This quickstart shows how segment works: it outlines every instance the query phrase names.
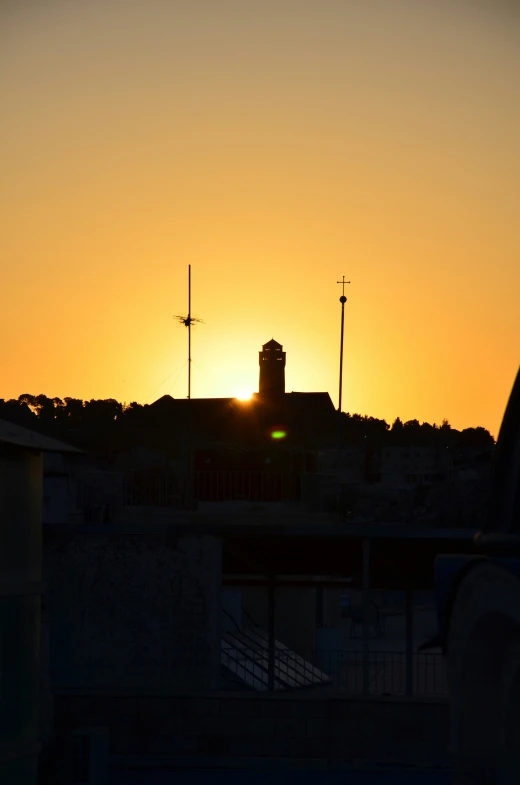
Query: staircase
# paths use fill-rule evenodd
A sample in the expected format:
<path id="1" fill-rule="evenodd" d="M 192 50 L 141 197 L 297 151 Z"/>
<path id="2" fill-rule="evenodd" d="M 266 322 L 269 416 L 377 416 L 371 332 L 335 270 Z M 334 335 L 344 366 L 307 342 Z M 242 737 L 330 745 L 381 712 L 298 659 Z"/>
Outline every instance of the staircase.
<path id="1" fill-rule="evenodd" d="M 224 632 L 221 641 L 221 663 L 224 677 L 227 682 L 239 689 L 250 689 L 256 691 L 268 691 L 268 682 L 269 644 L 267 635 L 262 629 L 240 629 Z M 332 683 L 330 677 L 280 642 L 275 640 L 274 690 L 293 690 L 328 685 Z"/>

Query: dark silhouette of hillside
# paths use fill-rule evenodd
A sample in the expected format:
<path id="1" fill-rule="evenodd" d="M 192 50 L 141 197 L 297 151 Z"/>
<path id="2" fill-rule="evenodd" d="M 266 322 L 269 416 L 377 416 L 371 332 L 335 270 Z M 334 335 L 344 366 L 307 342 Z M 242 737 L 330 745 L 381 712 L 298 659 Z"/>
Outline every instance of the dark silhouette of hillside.
<path id="1" fill-rule="evenodd" d="M 353 445 L 367 443 L 371 446 L 379 446 L 386 444 L 424 446 L 443 446 L 457 448 L 471 447 L 478 448 L 492 447 L 495 442 L 488 430 L 480 426 L 475 428 L 468 428 L 461 431 L 452 428 L 447 420 L 443 420 L 442 425 L 432 424 L 426 422 L 420 423 L 415 419 L 403 423 L 398 416 L 391 426 L 384 420 L 357 414 L 341 413 L 341 427 L 342 443 L 346 445 Z"/>
<path id="2" fill-rule="evenodd" d="M 0 418 L 68 442 L 88 450 L 108 452 L 139 443 L 160 443 L 161 432 L 168 423 L 160 421 L 168 416 L 166 410 L 163 414 L 151 405 L 136 403 L 124 404 L 112 399 L 83 401 L 75 398 L 50 398 L 44 395 L 22 394 L 18 399 L 0 400 Z M 451 427 L 446 419 L 440 425 L 410 420 L 403 423 L 399 417 L 390 425 L 384 420 L 360 414 L 341 413 L 340 418 L 341 444 L 377 447 L 387 444 L 404 445 L 444 446 L 456 449 L 465 448 L 490 448 L 496 443 L 488 430 L 482 427 L 469 428 L 459 431 Z"/>

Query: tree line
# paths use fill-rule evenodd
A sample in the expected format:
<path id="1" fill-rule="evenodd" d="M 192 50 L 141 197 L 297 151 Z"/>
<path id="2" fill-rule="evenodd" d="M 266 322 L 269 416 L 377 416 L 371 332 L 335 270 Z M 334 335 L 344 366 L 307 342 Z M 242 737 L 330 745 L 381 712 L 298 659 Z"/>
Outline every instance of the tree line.
<path id="1" fill-rule="evenodd" d="M 80 446 L 94 443 L 107 446 L 123 433 L 130 433 L 134 427 L 140 428 L 146 425 L 149 406 L 133 402 L 126 404 L 113 399 L 92 399 L 88 401 L 69 397 L 63 399 L 41 395 L 22 394 L 16 399 L 0 400 L 0 418 Z M 345 445 L 362 445 L 379 446 L 385 444 L 413 445 L 486 448 L 494 446 L 494 439 L 488 430 L 480 426 L 459 431 L 451 427 L 446 419 L 440 425 L 420 422 L 416 419 L 403 422 L 398 416 L 391 425 L 384 420 L 365 415 L 341 413 L 341 441 Z"/>
<path id="2" fill-rule="evenodd" d="M 373 446 L 379 446 L 385 444 L 424 446 L 433 446 L 459 448 L 482 448 L 493 447 L 495 443 L 494 439 L 488 430 L 480 426 L 463 429 L 462 431 L 452 428 L 448 420 L 444 419 L 440 425 L 421 422 L 416 419 L 403 422 L 398 416 L 391 425 L 386 420 L 358 414 L 342 413 L 341 432 L 343 444 L 360 444 L 366 442 Z"/>
<path id="3" fill-rule="evenodd" d="M 0 418 L 49 436 L 63 440 L 77 446 L 88 448 L 111 448 L 117 446 L 118 437 L 131 426 L 138 417 L 147 407 L 136 403 L 124 404 L 112 399 L 92 399 L 88 401 L 76 398 L 68 397 L 61 399 L 57 397 L 51 398 L 44 395 L 23 394 L 16 399 L 0 400 Z"/>

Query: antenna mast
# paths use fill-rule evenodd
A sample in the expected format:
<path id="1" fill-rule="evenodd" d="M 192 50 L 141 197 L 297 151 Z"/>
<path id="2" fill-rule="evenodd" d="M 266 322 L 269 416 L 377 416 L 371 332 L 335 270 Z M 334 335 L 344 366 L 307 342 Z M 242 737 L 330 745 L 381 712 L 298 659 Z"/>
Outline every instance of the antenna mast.
<path id="1" fill-rule="evenodd" d="M 188 313 L 187 317 L 179 316 L 174 317 L 188 328 L 188 399 L 191 399 L 191 366 L 192 362 L 191 355 L 191 325 L 195 323 L 199 323 L 203 320 L 191 317 L 191 265 L 188 266 Z"/>

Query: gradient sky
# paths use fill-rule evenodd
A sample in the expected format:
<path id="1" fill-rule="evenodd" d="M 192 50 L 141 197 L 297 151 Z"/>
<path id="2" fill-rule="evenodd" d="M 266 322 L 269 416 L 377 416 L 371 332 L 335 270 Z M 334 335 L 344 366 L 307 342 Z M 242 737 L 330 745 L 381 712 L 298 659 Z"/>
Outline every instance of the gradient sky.
<path id="1" fill-rule="evenodd" d="M 258 389 L 258 350 L 273 336 L 287 351 L 286 390 L 328 391 L 337 406 L 341 275 L 352 281 L 347 292 L 343 410 L 381 417 L 441 421 L 445 416 L 456 428 L 484 425 L 496 436 L 520 357 L 520 27 L 517 3 L 504 0 L 176 0 L 4 0 L 0 4 L 1 175 L 0 304 L 0 398 L 26 393 L 149 402 L 168 392 L 178 398 L 187 395 L 187 333 L 172 318 L 187 309 L 187 266 L 192 263 L 193 291 L 192 314 L 205 320 L 193 330 L 193 396 L 231 396 Z"/>

